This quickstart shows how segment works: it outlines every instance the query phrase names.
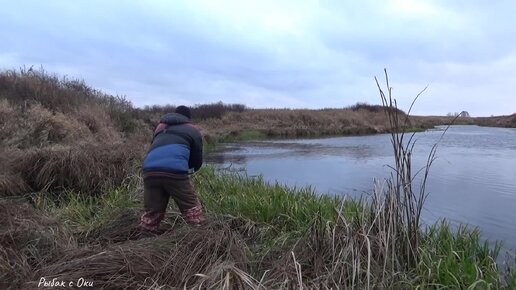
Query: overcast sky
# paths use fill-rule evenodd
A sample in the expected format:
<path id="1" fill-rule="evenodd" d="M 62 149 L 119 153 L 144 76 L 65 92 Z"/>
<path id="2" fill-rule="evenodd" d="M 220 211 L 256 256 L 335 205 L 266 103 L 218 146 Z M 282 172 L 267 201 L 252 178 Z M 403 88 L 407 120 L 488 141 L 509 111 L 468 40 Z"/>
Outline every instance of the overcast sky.
<path id="1" fill-rule="evenodd" d="M 384 1 L 273 1 L 214 0 L 164 1 L 68 1 L 3 1 L 0 11 L 0 68 L 4 70 L 34 66 L 59 75 L 83 79 L 90 85 L 107 93 L 124 95 L 137 106 L 157 104 L 196 104 L 216 102 L 239 103 L 258 108 L 268 107 L 317 108 L 349 106 L 357 102 L 381 103 L 373 77 L 383 78 L 383 69 L 387 68 L 394 94 L 402 109 L 407 109 L 414 96 L 428 84 L 428 88 L 415 105 L 413 113 L 423 115 L 468 111 L 473 117 L 516 113 L 516 1 L 420 1 L 416 0 Z"/>

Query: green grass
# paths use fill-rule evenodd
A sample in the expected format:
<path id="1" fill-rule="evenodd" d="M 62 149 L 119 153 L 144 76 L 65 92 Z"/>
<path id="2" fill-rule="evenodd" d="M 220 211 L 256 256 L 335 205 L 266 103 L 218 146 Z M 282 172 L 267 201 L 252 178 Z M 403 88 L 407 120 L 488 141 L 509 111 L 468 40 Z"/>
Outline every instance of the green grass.
<path id="1" fill-rule="evenodd" d="M 247 242 L 252 258 L 257 261 L 264 261 L 276 255 L 283 256 L 295 251 L 297 259 L 303 260 L 303 249 L 296 246 L 300 243 L 308 243 L 313 249 L 306 248 L 315 256 L 327 254 L 323 244 L 337 242 L 326 240 L 333 235 L 352 235 L 351 241 L 359 242 L 366 235 L 374 216 L 366 200 L 345 200 L 339 197 L 316 194 L 311 188 L 296 188 L 275 184 L 268 184 L 260 177 L 250 177 L 244 174 L 217 172 L 213 167 L 207 166 L 194 176 L 193 182 L 210 217 L 231 216 L 254 225 L 261 236 Z M 414 268 L 408 269 L 402 265 L 396 274 L 396 279 L 384 278 L 395 274 L 382 272 L 381 259 L 381 255 L 392 257 L 397 256 L 381 252 L 389 250 L 374 244 L 368 245 L 367 251 L 357 249 L 357 255 L 364 255 L 361 267 L 366 267 L 368 254 L 373 266 L 367 269 L 380 287 L 403 287 L 425 289 L 494 289 L 515 287 L 516 277 L 514 271 L 506 277 L 507 286 L 500 280 L 500 272 L 496 261 L 500 247 L 490 248 L 486 242 L 482 242 L 479 230 L 462 227 L 454 232 L 446 222 L 440 222 L 425 230 L 421 229 L 422 241 L 418 250 L 420 260 Z M 142 208 L 142 196 L 133 193 L 141 189 L 141 184 L 135 182 L 127 186 L 110 189 L 98 196 L 88 196 L 71 191 L 62 192 L 57 199 L 43 192 L 36 194 L 32 200 L 37 207 L 58 217 L 69 228 L 74 232 L 96 229 L 108 224 L 124 210 Z M 253 265 L 250 275 L 259 277 L 267 270 L 262 262 Z M 337 252 L 359 246 L 351 244 L 347 246 L 336 244 Z M 332 268 L 331 258 L 328 264 L 321 266 L 325 275 L 334 275 L 323 268 Z M 366 240 L 376 244 L 377 237 L 370 236 Z M 339 232 L 344 221 L 347 232 Z M 304 263 L 303 269 L 313 267 Z M 365 285 L 363 281 L 359 283 L 355 281 L 356 285 Z M 169 207 L 176 208 L 172 202 Z M 402 263 L 401 259 L 395 263 Z"/>
<path id="2" fill-rule="evenodd" d="M 45 192 L 38 192 L 32 197 L 32 201 L 38 209 L 45 211 L 58 218 L 69 228 L 75 231 L 87 231 L 101 226 L 108 223 L 126 209 L 137 208 L 142 208 L 142 203 L 138 198 L 130 194 L 130 190 L 126 187 L 119 187 L 106 190 L 103 194 L 96 196 L 83 194 L 70 190 L 65 190 L 56 196 Z"/>
<path id="3" fill-rule="evenodd" d="M 214 212 L 228 214 L 249 219 L 255 222 L 271 225 L 282 231 L 305 231 L 319 214 L 326 221 L 335 221 L 336 211 L 341 202 L 340 198 L 323 195 L 317 195 L 310 187 L 304 188 L 295 188 L 283 186 L 279 184 L 268 184 L 260 177 L 250 177 L 244 174 L 217 174 L 213 167 L 205 167 L 194 179 L 195 183 L 203 202 L 208 209 Z"/>
<path id="4" fill-rule="evenodd" d="M 492 249 L 489 245 L 487 241 L 482 241 L 479 229 L 469 229 L 462 225 L 454 232 L 447 222 L 443 221 L 428 228 L 424 236 L 423 244 L 420 250 L 422 259 L 419 268 L 419 272 L 428 274 L 422 276 L 423 281 L 427 283 L 432 283 L 436 281 L 440 284 L 459 289 L 481 289 L 496 288 L 499 282 L 498 278 L 499 272 L 496 262 L 500 249 L 500 245 L 498 242 Z"/>
<path id="5" fill-rule="evenodd" d="M 323 224 L 335 224 L 337 209 L 344 203 L 343 211 L 345 218 L 351 222 L 358 219 L 361 215 L 368 215 L 368 208 L 364 201 L 343 200 L 343 198 L 317 195 L 311 188 L 294 188 L 273 184 L 268 184 L 260 177 L 249 177 L 244 174 L 224 174 L 218 173 L 212 168 L 208 167 L 195 176 L 195 183 L 205 205 L 209 210 L 219 213 L 229 214 L 270 225 L 280 233 L 293 232 L 301 233 L 309 228 L 316 219 L 321 219 Z M 470 229 L 462 226 L 454 232 L 446 222 L 442 221 L 422 231 L 422 242 L 419 251 L 421 259 L 411 276 L 413 280 L 405 281 L 413 287 L 419 286 L 424 289 L 431 288 L 464 289 L 495 289 L 503 286 L 500 281 L 496 260 L 500 250 L 499 243 L 494 248 L 490 248 L 487 241 L 483 242 L 479 229 Z M 514 276 L 513 280 L 509 287 L 514 286 Z"/>
<path id="6" fill-rule="evenodd" d="M 243 130 L 239 135 L 239 140 L 252 140 L 263 139 L 267 137 L 263 132 L 253 129 L 245 129 L 247 130 Z"/>
<path id="7" fill-rule="evenodd" d="M 404 131 L 407 132 L 414 133 L 425 132 L 427 129 L 419 127 L 412 127 L 408 128 Z"/>
<path id="8" fill-rule="evenodd" d="M 241 141 L 261 140 L 267 138 L 266 134 L 258 130 L 254 129 L 244 129 L 240 131 L 230 134 L 220 138 L 215 142 L 218 143 L 225 143 Z"/>

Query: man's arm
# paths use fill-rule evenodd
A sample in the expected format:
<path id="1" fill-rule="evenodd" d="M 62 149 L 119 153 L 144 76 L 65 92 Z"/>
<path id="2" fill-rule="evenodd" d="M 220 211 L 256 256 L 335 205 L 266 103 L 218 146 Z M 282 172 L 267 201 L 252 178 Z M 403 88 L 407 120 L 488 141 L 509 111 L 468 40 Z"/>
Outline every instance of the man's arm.
<path id="1" fill-rule="evenodd" d="M 196 129 L 196 134 L 194 134 L 191 146 L 190 156 L 189 163 L 189 168 L 193 168 L 196 173 L 201 167 L 203 163 L 203 142 L 201 133 Z"/>

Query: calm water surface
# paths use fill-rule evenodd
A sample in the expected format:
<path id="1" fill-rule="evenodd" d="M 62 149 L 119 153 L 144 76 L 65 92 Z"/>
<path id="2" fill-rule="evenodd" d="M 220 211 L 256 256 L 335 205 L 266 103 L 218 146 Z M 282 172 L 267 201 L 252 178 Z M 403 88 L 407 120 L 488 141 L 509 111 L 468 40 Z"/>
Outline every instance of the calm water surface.
<path id="1" fill-rule="evenodd" d="M 452 126 L 438 143 L 437 158 L 432 166 L 427 184 L 428 197 L 423 218 L 426 223 L 432 223 L 443 217 L 455 225 L 463 223 L 479 227 L 483 233 L 483 237 L 492 240 L 503 240 L 506 249 L 516 249 L 516 129 L 490 128 L 474 126 Z M 370 136 L 249 142 L 222 145 L 208 157 L 208 162 L 235 168 L 245 168 L 249 175 L 261 175 L 269 182 L 277 182 L 293 186 L 312 186 L 318 193 L 354 196 L 370 193 L 373 187 L 373 179 L 383 180 L 391 174 L 392 169 L 388 167 L 394 163 L 392 147 L 389 134 Z M 434 130 L 415 134 L 416 143 L 413 153 L 413 171 L 424 166 L 431 148 L 442 136 L 443 130 Z"/>

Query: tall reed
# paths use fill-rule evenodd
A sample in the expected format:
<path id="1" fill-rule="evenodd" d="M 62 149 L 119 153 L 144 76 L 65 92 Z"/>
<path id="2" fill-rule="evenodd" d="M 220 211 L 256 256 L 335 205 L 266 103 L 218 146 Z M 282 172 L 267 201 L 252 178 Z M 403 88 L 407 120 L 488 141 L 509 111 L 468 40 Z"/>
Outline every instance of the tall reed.
<path id="1" fill-rule="evenodd" d="M 384 270 L 394 271 L 393 261 L 397 260 L 403 264 L 406 271 L 420 263 L 420 252 L 422 231 L 421 216 L 424 204 L 427 197 L 426 185 L 431 167 L 436 158 L 436 154 L 438 146 L 451 124 L 453 124 L 457 117 L 446 127 L 439 139 L 431 148 L 426 160 L 426 164 L 421 168 L 414 170 L 412 166 L 412 153 L 416 142 L 414 138 L 415 132 L 407 133 L 410 114 L 415 103 L 422 93 L 426 91 L 427 87 L 420 91 L 413 100 L 407 113 L 401 114 L 397 107 L 397 101 L 393 96 L 388 77 L 387 70 L 384 70 L 386 87 L 384 90 L 375 76 L 375 79 L 390 128 L 391 140 L 395 161 L 391 178 L 382 183 L 376 182 L 371 204 L 371 212 L 375 215 L 374 219 L 378 227 L 377 232 L 385 234 L 385 245 L 389 258 L 385 260 Z M 421 173 L 422 177 L 418 187 L 415 181 Z M 388 262 L 391 263 L 389 268 Z"/>

